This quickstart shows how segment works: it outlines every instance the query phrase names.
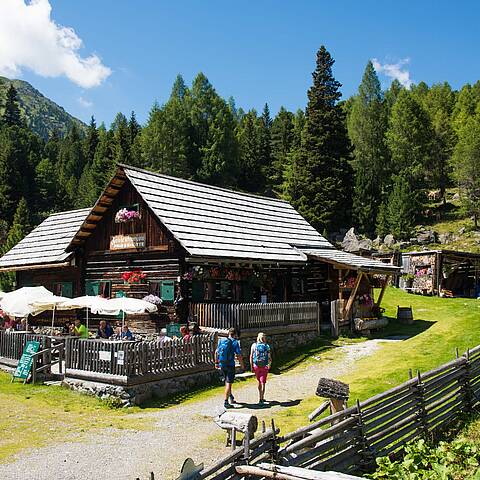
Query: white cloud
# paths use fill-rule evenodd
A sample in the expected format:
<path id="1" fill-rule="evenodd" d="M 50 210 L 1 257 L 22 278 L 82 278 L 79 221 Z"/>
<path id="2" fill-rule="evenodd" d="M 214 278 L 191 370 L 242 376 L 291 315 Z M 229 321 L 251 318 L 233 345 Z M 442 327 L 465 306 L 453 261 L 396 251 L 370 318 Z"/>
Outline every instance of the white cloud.
<path id="1" fill-rule="evenodd" d="M 372 61 L 374 67 L 377 72 L 383 74 L 392 79 L 396 79 L 405 87 L 409 88 L 413 83 L 411 79 L 409 70 L 402 67 L 409 64 L 410 60 L 411 59 L 407 58 L 400 60 L 396 63 L 392 64 L 382 64 L 375 58 L 373 58 Z"/>
<path id="2" fill-rule="evenodd" d="M 99 57 L 95 53 L 83 58 L 78 52 L 82 46 L 82 41 L 72 28 L 59 25 L 50 18 L 51 6 L 48 0 L 31 0 L 26 3 L 22 0 L 0 0 L 0 73 L 8 77 L 17 77 L 21 74 L 23 69 L 29 69 L 44 77 L 52 77 L 65 76 L 78 85 L 84 88 L 90 88 L 100 85 L 111 73 L 111 69 L 104 65 Z"/>
<path id="3" fill-rule="evenodd" d="M 86 108 L 90 108 L 93 106 L 93 102 L 80 96 L 80 97 L 77 98 L 78 103 L 83 107 Z"/>

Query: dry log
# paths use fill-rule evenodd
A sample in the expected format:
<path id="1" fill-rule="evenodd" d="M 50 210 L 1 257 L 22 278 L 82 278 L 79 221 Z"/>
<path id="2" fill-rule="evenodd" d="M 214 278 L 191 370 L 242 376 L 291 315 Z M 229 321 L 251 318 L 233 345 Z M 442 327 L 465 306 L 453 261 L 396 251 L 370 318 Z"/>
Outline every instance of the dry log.
<path id="1" fill-rule="evenodd" d="M 310 421 L 312 421 L 316 418 L 322 413 L 329 407 L 330 403 L 327 401 L 328 402 L 323 402 L 319 407 L 312 412 L 310 413 L 308 417 Z"/>
<path id="2" fill-rule="evenodd" d="M 360 478 L 349 475 L 343 473 L 335 472 L 320 472 L 297 467 L 283 466 L 269 464 L 265 463 L 258 464 L 259 467 L 272 472 L 275 468 L 279 472 L 289 474 L 307 480 L 329 480 L 333 479 L 340 480 L 355 480 Z"/>

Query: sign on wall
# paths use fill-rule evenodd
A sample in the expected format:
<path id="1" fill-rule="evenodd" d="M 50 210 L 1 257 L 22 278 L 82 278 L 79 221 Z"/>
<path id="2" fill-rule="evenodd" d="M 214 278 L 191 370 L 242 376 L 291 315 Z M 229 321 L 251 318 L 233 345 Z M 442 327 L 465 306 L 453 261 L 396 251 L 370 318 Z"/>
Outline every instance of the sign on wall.
<path id="1" fill-rule="evenodd" d="M 139 234 L 117 235 L 111 236 L 110 245 L 110 250 L 136 249 L 146 247 L 146 237 L 145 233 L 137 233 Z"/>

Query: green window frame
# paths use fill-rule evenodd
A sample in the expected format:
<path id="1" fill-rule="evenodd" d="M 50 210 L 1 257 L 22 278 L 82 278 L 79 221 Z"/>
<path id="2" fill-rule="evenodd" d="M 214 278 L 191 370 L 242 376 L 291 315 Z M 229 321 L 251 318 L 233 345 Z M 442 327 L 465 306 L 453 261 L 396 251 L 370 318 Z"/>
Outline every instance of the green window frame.
<path id="1" fill-rule="evenodd" d="M 55 294 L 61 296 L 63 296 L 69 298 L 73 298 L 73 282 L 57 282 L 53 284 L 54 295 Z"/>

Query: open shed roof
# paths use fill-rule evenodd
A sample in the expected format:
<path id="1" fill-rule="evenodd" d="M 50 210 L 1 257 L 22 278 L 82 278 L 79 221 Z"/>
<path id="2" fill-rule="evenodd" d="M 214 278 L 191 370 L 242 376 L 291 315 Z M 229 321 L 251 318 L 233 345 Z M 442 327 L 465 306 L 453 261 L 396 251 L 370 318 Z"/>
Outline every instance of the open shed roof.
<path id="1" fill-rule="evenodd" d="M 334 265 L 340 268 L 357 270 L 367 273 L 396 274 L 400 273 L 401 268 L 393 265 L 381 262 L 381 261 L 365 257 L 334 249 L 304 249 L 301 250 L 310 258 L 326 262 Z"/>

